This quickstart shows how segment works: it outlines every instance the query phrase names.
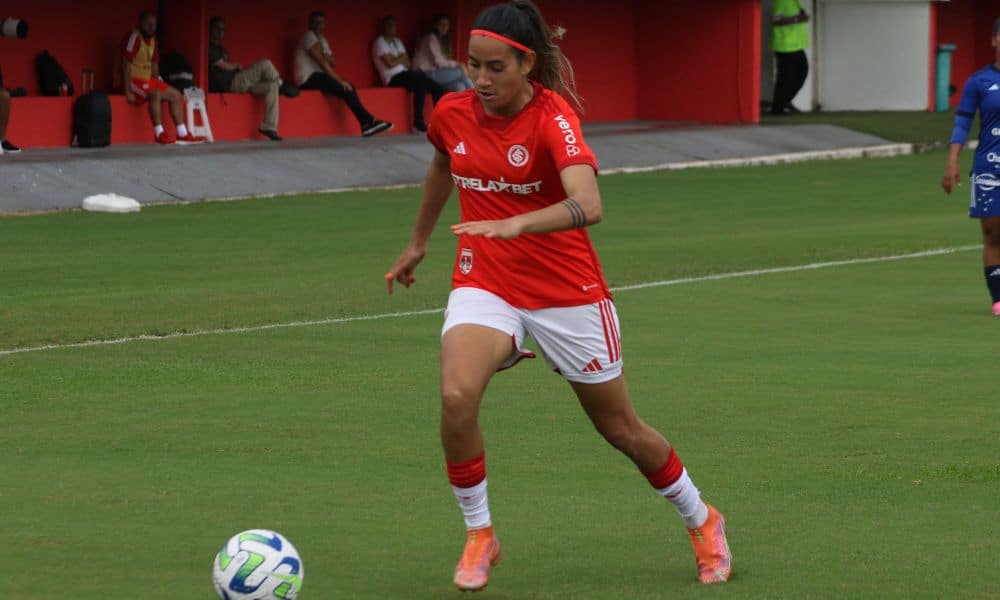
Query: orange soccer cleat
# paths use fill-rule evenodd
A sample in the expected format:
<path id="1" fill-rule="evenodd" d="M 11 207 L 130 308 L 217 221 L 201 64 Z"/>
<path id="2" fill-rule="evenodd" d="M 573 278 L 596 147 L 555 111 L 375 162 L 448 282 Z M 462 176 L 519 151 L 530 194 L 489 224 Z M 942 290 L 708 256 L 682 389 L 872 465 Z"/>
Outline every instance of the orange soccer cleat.
<path id="1" fill-rule="evenodd" d="M 694 550 L 700 581 L 707 584 L 725 582 L 729 579 L 731 571 L 731 555 L 726 537 L 725 518 L 715 508 L 709 505 L 708 509 L 709 513 L 706 521 L 701 527 L 688 529 Z"/>
<path id="2" fill-rule="evenodd" d="M 462 591 L 479 591 L 487 586 L 490 567 L 498 564 L 501 559 L 500 544 L 492 526 L 486 528 L 469 531 L 463 554 L 455 569 L 454 576 L 454 582 L 457 588 Z"/>

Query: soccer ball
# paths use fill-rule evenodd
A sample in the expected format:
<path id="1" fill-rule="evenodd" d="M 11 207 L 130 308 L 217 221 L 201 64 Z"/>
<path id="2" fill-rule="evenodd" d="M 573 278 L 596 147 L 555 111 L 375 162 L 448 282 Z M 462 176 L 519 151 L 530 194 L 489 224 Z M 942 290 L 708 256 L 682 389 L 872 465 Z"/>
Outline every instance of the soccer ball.
<path id="1" fill-rule="evenodd" d="M 286 538 L 274 531 L 258 529 L 242 532 L 232 537 L 221 549 L 215 557 L 213 568 L 213 582 L 221 600 L 294 600 L 301 589 L 304 576 L 303 566 L 298 552 Z"/>

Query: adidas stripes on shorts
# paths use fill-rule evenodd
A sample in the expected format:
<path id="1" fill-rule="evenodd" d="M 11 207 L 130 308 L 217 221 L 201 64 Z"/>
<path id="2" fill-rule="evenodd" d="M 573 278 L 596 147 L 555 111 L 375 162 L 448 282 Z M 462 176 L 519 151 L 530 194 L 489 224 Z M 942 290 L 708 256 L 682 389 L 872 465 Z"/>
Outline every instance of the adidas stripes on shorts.
<path id="1" fill-rule="evenodd" d="M 455 289 L 451 292 L 445 314 L 442 336 L 452 327 L 462 324 L 473 324 L 494 328 L 511 336 L 513 341 L 512 353 L 500 370 L 510 368 L 523 358 L 534 358 L 534 353 L 524 349 L 525 338 L 529 336 L 534 340 L 548 365 L 568 381 L 580 383 L 602 383 L 616 378 L 623 372 L 618 317 L 611 299 L 587 305 L 530 310 L 513 307 L 497 295 L 477 288 L 464 287 Z"/>

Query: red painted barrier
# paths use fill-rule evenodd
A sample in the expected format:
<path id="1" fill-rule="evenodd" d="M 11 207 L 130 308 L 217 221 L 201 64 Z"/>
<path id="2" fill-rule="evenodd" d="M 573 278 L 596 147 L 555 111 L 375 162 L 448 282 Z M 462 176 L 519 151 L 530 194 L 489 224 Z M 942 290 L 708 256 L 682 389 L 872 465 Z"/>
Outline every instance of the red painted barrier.
<path id="1" fill-rule="evenodd" d="M 65 97 L 14 98 L 8 137 L 24 147 L 56 147 L 69 145 L 71 140 L 73 98 Z M 281 98 L 279 132 L 283 137 L 298 138 L 347 135 L 360 136 L 360 127 L 342 100 L 326 97 L 315 91 L 306 91 L 296 98 Z M 248 94 L 212 94 L 207 97 L 206 107 L 216 141 L 236 141 L 262 138 L 256 133 L 263 115 L 263 100 Z M 384 135 L 398 135 L 412 132 L 412 101 L 409 93 L 399 88 L 360 89 L 359 95 L 366 108 L 376 116 L 394 123 L 396 128 Z M 112 144 L 152 143 L 152 128 L 146 106 L 130 106 L 123 96 L 114 95 L 110 97 L 112 109 Z M 165 104 L 162 111 L 164 125 L 170 128 L 173 124 Z M 431 104 L 429 96 L 425 105 L 429 115 Z"/>
<path id="2" fill-rule="evenodd" d="M 760 0 L 716 0 L 700 3 L 678 0 L 537 0 L 549 23 L 565 27 L 568 33 L 560 45 L 574 63 L 579 93 L 584 99 L 584 122 L 648 119 L 714 122 L 755 122 L 759 119 Z M 195 81 L 206 87 L 208 19 L 216 14 L 225 17 L 229 28 L 223 43 L 236 61 L 249 65 L 262 58 L 271 59 L 287 81 L 292 79 L 293 53 L 312 9 L 323 8 L 327 16 L 327 35 L 336 57 L 338 72 L 364 90 L 379 85 L 369 52 L 381 15 L 396 15 L 400 35 L 412 53 L 415 40 L 428 29 L 433 16 L 440 12 L 452 16 L 456 57 L 464 59 L 472 20 L 491 0 L 374 0 L 367 2 L 296 0 L 170 0 L 161 3 L 161 53 L 179 49 L 193 62 Z M 33 58 L 44 49 L 50 49 L 79 88 L 82 68 L 93 67 L 98 90 L 117 93 L 115 65 L 121 42 L 134 25 L 139 11 L 159 4 L 153 0 L 4 0 L 2 13 L 28 20 L 32 29 L 26 41 L 0 39 L 0 63 L 7 87 L 26 87 L 31 94 L 38 92 Z M 10 136 L 23 146 L 63 146 L 68 138 L 69 100 L 28 98 L 14 101 Z M 354 122 L 336 100 L 316 98 L 297 104 L 282 98 L 281 134 L 288 136 L 354 134 Z M 224 106 L 213 93 L 208 107 L 218 139 L 244 139 L 251 136 L 259 123 L 260 101 L 237 97 Z M 144 111 L 115 100 L 113 135 L 116 143 L 149 141 L 149 125 Z M 395 121 L 402 131 L 408 130 L 407 104 L 396 90 L 379 94 L 372 88 L 361 95 L 375 115 Z"/>

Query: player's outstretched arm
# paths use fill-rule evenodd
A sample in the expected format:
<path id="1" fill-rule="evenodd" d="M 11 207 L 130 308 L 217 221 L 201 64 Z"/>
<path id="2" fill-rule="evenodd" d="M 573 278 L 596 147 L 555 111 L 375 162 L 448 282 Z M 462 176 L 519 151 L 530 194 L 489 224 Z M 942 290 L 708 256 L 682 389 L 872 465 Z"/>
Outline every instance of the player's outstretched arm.
<path id="1" fill-rule="evenodd" d="M 567 194 L 567 198 L 548 207 L 502 220 L 468 222 L 454 225 L 450 228 L 457 235 L 480 235 L 493 238 L 510 239 L 525 233 L 546 233 L 584 227 L 598 223 L 602 220 L 601 200 L 594 171 L 591 166 L 582 164 L 567 167 L 560 172 L 563 187 Z"/>
<path id="2" fill-rule="evenodd" d="M 416 267 L 425 255 L 428 241 L 444 207 L 450 197 L 453 187 L 453 183 L 450 170 L 450 156 L 437 151 L 427 172 L 422 190 L 421 204 L 409 244 L 399 256 L 385 277 L 388 294 L 392 293 L 394 280 L 407 287 L 416 282 L 414 272 Z"/>

